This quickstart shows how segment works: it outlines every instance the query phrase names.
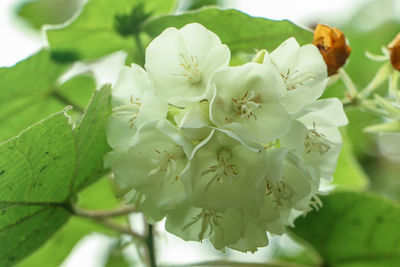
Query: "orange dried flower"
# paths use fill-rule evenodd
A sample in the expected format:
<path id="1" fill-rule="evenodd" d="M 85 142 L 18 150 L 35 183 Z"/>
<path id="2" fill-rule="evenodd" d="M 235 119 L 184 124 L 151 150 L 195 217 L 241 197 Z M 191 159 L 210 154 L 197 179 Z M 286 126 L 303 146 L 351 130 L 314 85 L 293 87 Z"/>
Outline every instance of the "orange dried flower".
<path id="1" fill-rule="evenodd" d="M 395 69 L 400 71 L 400 32 L 390 43 L 388 46 L 388 49 L 390 53 L 390 60 L 392 65 Z"/>
<path id="2" fill-rule="evenodd" d="M 337 73 L 338 69 L 344 65 L 351 51 L 351 47 L 348 46 L 344 35 L 340 30 L 336 28 L 332 28 L 326 25 L 318 24 L 315 29 L 314 34 L 313 44 L 316 45 L 323 57 L 326 64 L 328 68 L 328 76 L 332 75 Z"/>

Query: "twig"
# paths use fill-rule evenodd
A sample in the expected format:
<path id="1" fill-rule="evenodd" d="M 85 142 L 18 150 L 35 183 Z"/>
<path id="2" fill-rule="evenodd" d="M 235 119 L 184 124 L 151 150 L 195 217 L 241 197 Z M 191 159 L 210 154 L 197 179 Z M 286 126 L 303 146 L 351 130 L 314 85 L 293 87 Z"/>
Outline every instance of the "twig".
<path id="1" fill-rule="evenodd" d="M 104 211 L 86 210 L 80 208 L 74 205 L 73 208 L 75 214 L 82 217 L 98 218 L 102 218 L 115 217 L 129 214 L 137 211 L 135 207 L 131 206 L 126 206 L 119 209 L 113 210 Z"/>
<path id="2" fill-rule="evenodd" d="M 285 262 L 285 263 L 278 262 L 268 263 L 252 263 L 246 262 L 224 261 L 206 261 L 208 262 L 203 262 L 187 264 L 175 265 L 177 264 L 171 265 L 162 265 L 159 267 L 184 267 L 205 266 L 210 267 L 214 266 L 225 267 L 233 266 L 252 267 L 311 267 L 309 266 L 303 265 Z"/>
<path id="3" fill-rule="evenodd" d="M 128 227 L 115 223 L 107 219 L 107 218 L 120 216 L 129 214 L 136 211 L 134 207 L 124 207 L 120 209 L 116 210 L 104 211 L 97 211 L 85 210 L 81 209 L 75 205 L 72 205 L 72 213 L 77 216 L 90 219 L 111 229 L 121 233 L 129 235 L 136 239 L 145 241 L 145 237 L 133 231 Z"/>
<path id="4" fill-rule="evenodd" d="M 146 245 L 148 254 L 149 263 L 151 267 L 157 267 L 156 260 L 154 245 L 154 239 L 153 226 L 150 224 L 148 224 L 147 227 L 148 231 L 147 232 L 147 236 L 145 240 Z"/>
<path id="5" fill-rule="evenodd" d="M 85 217 L 88 218 L 93 219 L 94 221 L 107 227 L 118 232 L 132 236 L 135 239 L 144 241 L 146 239 L 141 235 L 139 234 L 134 232 L 129 228 L 112 222 L 106 219 L 96 219 L 89 217 Z"/>

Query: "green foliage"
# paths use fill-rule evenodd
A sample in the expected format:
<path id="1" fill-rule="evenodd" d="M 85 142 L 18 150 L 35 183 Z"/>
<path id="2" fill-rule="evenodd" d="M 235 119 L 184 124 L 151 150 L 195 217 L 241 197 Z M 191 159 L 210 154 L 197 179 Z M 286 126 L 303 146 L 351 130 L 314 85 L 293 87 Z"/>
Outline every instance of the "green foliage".
<path id="1" fill-rule="evenodd" d="M 168 27 L 182 27 L 188 23 L 198 22 L 217 34 L 234 54 L 233 62 L 240 63 L 258 49 L 272 50 L 287 38 L 294 36 L 300 44 L 311 43 L 312 33 L 286 20 L 280 21 L 252 17 L 237 10 L 222 10 L 211 7 L 176 15 L 161 15 L 174 9 L 176 0 L 90 0 L 83 8 L 81 14 L 68 25 L 57 26 L 46 31 L 51 50 L 43 50 L 10 68 L 0 68 L 0 142 L 14 136 L 23 129 L 34 124 L 19 135 L 0 144 L 0 267 L 13 265 L 47 242 L 44 246 L 20 263 L 19 266 L 57 266 L 61 264 L 77 242 L 92 231 L 114 233 L 85 219 L 70 217 L 71 201 L 77 201 L 81 207 L 93 209 L 109 209 L 117 207 L 119 202 L 115 197 L 106 178 L 98 180 L 107 172 L 103 168 L 102 158 L 110 149 L 106 141 L 105 124 L 110 111 L 109 86 L 95 92 L 85 114 L 81 117 L 96 85 L 90 76 L 80 75 L 60 84 L 60 77 L 70 68 L 73 61 L 95 59 L 120 50 L 128 52 L 130 59 L 136 59 L 143 49 L 137 42 L 139 37 L 145 44 Z M 322 265 L 329 267 L 390 267 L 400 263 L 400 213 L 399 206 L 381 198 L 361 193 L 339 192 L 322 198 L 324 208 L 297 220 L 293 232 L 306 241 L 319 253 L 323 261 Z M 378 117 L 366 114 L 357 109 L 347 111 L 350 121 L 339 158 L 333 181 L 339 190 L 347 189 L 362 190 L 368 186 L 368 178 L 357 161 L 371 151 L 374 136 L 362 133 L 364 127 L 382 121 Z M 387 44 L 398 31 L 398 23 L 390 22 L 370 32 L 360 32 L 350 25 L 342 28 L 354 49 L 346 69 L 359 89 L 365 86 L 381 64 L 368 60 L 364 54 L 365 50 L 378 54 L 381 46 Z M 44 24 L 57 24 L 66 21 L 77 9 L 82 0 L 37 0 L 22 4 L 17 14 L 38 29 Z M 129 266 L 120 252 L 120 246 L 110 250 L 107 266 Z M 325 91 L 324 97 L 336 97 L 344 95 L 343 83 L 338 82 Z M 307 264 L 315 263 L 307 251 L 295 258 L 283 255 L 279 258 Z M 68 105 L 74 105 L 74 110 L 68 112 L 81 122 L 74 127 L 63 112 L 54 113 L 63 109 Z M 214 0 L 199 1 L 194 0 L 188 8 L 193 9 L 219 2 Z M 384 92 L 385 83 L 377 92 Z"/>
<path id="2" fill-rule="evenodd" d="M 108 150 L 105 135 L 105 123 L 110 107 L 110 86 L 105 86 L 102 90 L 96 92 L 81 122 L 73 130 L 68 118 L 63 112 L 57 113 L 24 131 L 20 135 L 0 144 L 0 204 L 0 255 L 1 261 L 0 266 L 9 266 L 27 255 L 44 243 L 51 235 L 68 220 L 69 201 L 76 190 L 100 178 L 103 172 L 102 167 L 102 157 Z"/>
<path id="3" fill-rule="evenodd" d="M 224 43 L 228 45 L 232 52 L 244 51 L 254 53 L 255 49 L 264 49 L 271 50 L 275 48 L 282 42 L 290 37 L 295 37 L 300 44 L 310 43 L 312 40 L 312 33 L 295 25 L 287 20 L 275 21 L 263 18 L 252 17 L 246 14 L 236 10 L 223 10 L 216 8 L 204 8 L 196 11 L 179 15 L 169 15 L 149 20 L 144 26 L 144 30 L 151 36 L 156 36 L 162 32 L 166 27 L 182 27 L 188 23 L 197 22 L 203 25 L 210 30 L 216 33 Z"/>
<path id="4" fill-rule="evenodd" d="M 85 218 L 71 217 L 67 223 L 43 246 L 28 257 L 18 264 L 18 267 L 30 267 L 34 266 L 49 267 L 59 266 L 69 254 L 73 248 L 79 241 L 83 237 L 94 232 L 99 232 L 107 234 L 114 234 L 110 230 L 96 223 Z M 106 178 L 102 178 L 92 185 L 79 192 L 78 199 L 78 205 L 81 207 L 95 209 L 110 209 L 118 207 L 119 204 L 112 191 L 108 181 Z"/>
<path id="5" fill-rule="evenodd" d="M 121 0 L 117 1 L 109 0 L 97 0 L 95 1 L 89 1 L 84 7 L 79 17 L 66 27 L 51 29 L 47 31 L 47 37 L 52 51 L 58 58 L 65 54 L 70 55 L 76 55 L 75 59 L 94 59 L 116 51 L 123 50 L 133 53 L 137 53 L 137 50 L 134 38 L 130 34 L 137 34 L 141 28 L 141 23 L 147 18 L 149 14 L 155 14 L 168 11 L 174 6 L 175 0 L 137 1 L 139 0 Z"/>
<path id="6" fill-rule="evenodd" d="M 297 219 L 295 223 L 296 227 L 291 229 L 295 234 L 308 242 L 320 255 L 323 261 L 323 266 L 338 267 L 391 267 L 396 266 L 400 261 L 400 215 L 400 207 L 396 204 L 377 196 L 370 195 L 362 193 L 342 192 L 333 194 L 321 198 L 324 205 L 320 211 L 315 211 L 302 218 Z"/>
<path id="7" fill-rule="evenodd" d="M 49 267 L 60 266 L 61 264 L 70 253 L 75 245 L 78 243 L 81 238 L 95 231 L 100 232 L 105 231 L 105 228 L 100 226 L 96 223 L 83 218 L 71 217 L 67 223 L 49 240 L 38 250 L 30 256 L 18 263 L 17 267 L 33 267 L 31 266 Z"/>
<path id="8" fill-rule="evenodd" d="M 0 259 L 1 257 L 0 266 L 5 267 L 11 266 L 19 260 L 29 254 L 33 250 L 40 246 L 59 228 L 67 221 L 69 214 L 63 207 L 54 204 L 44 205 L 36 205 L 28 203 L 13 203 L 1 202 L 1 206 L 0 225 Z"/>
<path id="9" fill-rule="evenodd" d="M 77 159 L 75 175 L 71 184 L 71 190 L 75 191 L 84 187 L 90 184 L 103 176 L 105 172 L 103 169 L 103 157 L 110 149 L 107 143 L 107 139 L 105 130 L 106 122 L 111 111 L 110 97 L 109 97 L 111 89 L 110 86 L 104 86 L 102 90 L 94 95 L 89 106 L 82 120 L 74 130 L 75 140 L 75 146 L 77 153 Z"/>
<path id="10" fill-rule="evenodd" d="M 59 77 L 71 66 L 68 64 L 59 63 L 52 61 L 48 50 L 43 50 L 12 67 L 6 68 L 0 68 L 0 125 L 2 130 L 0 132 L 0 142 L 17 134 L 23 129 L 56 112 L 61 110 L 68 105 L 72 105 L 78 110 L 87 105 L 91 94 L 95 86 L 94 81 L 89 76 L 80 76 L 72 79 L 63 84 L 59 84 Z"/>
<path id="11" fill-rule="evenodd" d="M 46 24 L 59 24 L 64 22 L 71 17 L 77 10 L 82 1 L 80 0 L 34 0 L 32 1 L 26 1 L 19 7 L 17 12 L 18 16 L 28 22 L 33 28 L 39 29 Z"/>
<path id="12" fill-rule="evenodd" d="M 343 143 L 341 151 L 339 155 L 337 166 L 334 173 L 333 178 L 333 183 L 337 185 L 339 189 L 352 189 L 359 190 L 365 189 L 368 184 L 368 178 L 364 171 L 358 162 L 353 152 L 352 148 L 352 144 L 349 138 L 346 133 L 342 130 Z"/>

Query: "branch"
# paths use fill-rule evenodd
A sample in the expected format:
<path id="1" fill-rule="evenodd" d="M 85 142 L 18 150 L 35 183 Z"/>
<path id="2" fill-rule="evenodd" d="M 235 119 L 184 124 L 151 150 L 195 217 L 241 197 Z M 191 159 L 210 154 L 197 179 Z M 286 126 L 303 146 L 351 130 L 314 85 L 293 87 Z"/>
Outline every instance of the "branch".
<path id="1" fill-rule="evenodd" d="M 119 209 L 113 210 L 103 211 L 85 210 L 73 205 L 73 210 L 75 215 L 82 217 L 95 218 L 95 219 L 99 218 L 103 218 L 114 217 L 125 215 L 135 212 L 137 212 L 136 208 L 132 206 L 126 206 Z"/>
<path id="2" fill-rule="evenodd" d="M 195 263 L 176 265 L 177 264 L 171 265 L 162 265 L 159 267 L 180 267 L 201 266 L 206 266 L 211 267 L 215 266 L 224 267 L 234 266 L 251 267 L 310 267 L 310 266 L 291 263 L 274 262 L 272 263 L 255 263 L 241 262 L 229 261 L 225 261 L 221 260 L 223 261 L 211 261 Z"/>
<path id="3" fill-rule="evenodd" d="M 107 218 L 120 216 L 129 214 L 136 211 L 135 207 L 127 206 L 120 209 L 107 211 L 99 211 L 85 210 L 81 209 L 75 205 L 72 205 L 72 213 L 76 216 L 90 219 L 111 229 L 121 233 L 129 235 L 136 239 L 144 241 L 145 237 L 131 230 L 131 228 L 113 222 L 107 219 Z"/>
<path id="4" fill-rule="evenodd" d="M 95 220 L 94 221 L 107 227 L 118 232 L 132 236 L 135 240 L 136 239 L 144 241 L 145 239 L 146 238 L 139 234 L 134 232 L 129 228 L 112 222 L 106 219 L 93 219 L 94 218 L 86 217 L 91 219 Z"/>

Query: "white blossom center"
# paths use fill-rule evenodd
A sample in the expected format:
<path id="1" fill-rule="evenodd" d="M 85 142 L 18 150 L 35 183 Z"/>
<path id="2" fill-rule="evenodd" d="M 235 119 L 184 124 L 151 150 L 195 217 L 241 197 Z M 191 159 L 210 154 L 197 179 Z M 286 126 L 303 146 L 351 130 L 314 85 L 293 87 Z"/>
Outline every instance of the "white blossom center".
<path id="1" fill-rule="evenodd" d="M 193 217 L 191 222 L 186 225 L 183 229 L 184 232 L 188 227 L 189 227 L 196 223 L 197 221 L 201 220 L 201 229 L 199 233 L 198 238 L 199 240 L 203 240 L 204 238 L 205 233 L 209 230 L 209 235 L 210 235 L 214 232 L 214 228 L 217 227 L 221 227 L 218 221 L 221 217 L 217 212 L 204 209 L 202 209 L 202 210 L 197 216 Z"/>
<path id="2" fill-rule="evenodd" d="M 231 162 L 231 153 L 225 150 L 222 150 L 218 155 L 217 157 L 216 164 L 210 166 L 209 169 L 203 172 L 202 175 L 203 176 L 209 173 L 213 173 L 214 174 L 211 179 L 206 186 L 206 190 L 209 190 L 208 189 L 213 182 L 218 182 L 222 184 L 224 184 L 227 179 L 231 183 L 234 178 L 238 177 L 238 173 L 235 169 L 236 165 Z"/>
<path id="3" fill-rule="evenodd" d="M 306 153 L 308 154 L 314 151 L 318 152 L 320 155 L 324 155 L 331 149 L 331 145 L 330 145 L 328 140 L 326 139 L 324 134 L 318 132 L 315 127 L 315 123 L 313 123 L 313 129 L 308 130 L 305 138 L 304 145 L 306 149 Z"/>
<path id="4" fill-rule="evenodd" d="M 240 116 L 242 118 L 249 118 L 254 117 L 252 118 L 257 119 L 255 113 L 256 110 L 261 108 L 261 103 L 260 97 L 255 95 L 254 91 L 246 91 L 244 95 L 239 99 L 236 99 L 232 98 L 233 104 L 235 111 L 237 111 L 236 115 Z"/>
<path id="5" fill-rule="evenodd" d="M 199 62 L 197 57 L 192 55 L 188 57 L 187 57 L 181 54 L 182 62 L 180 65 L 183 69 L 182 75 L 187 78 L 188 82 L 193 85 L 200 83 L 201 79 L 201 75 L 199 67 Z"/>
<path id="6" fill-rule="evenodd" d="M 156 167 L 149 172 L 148 176 L 159 174 L 163 175 L 165 178 L 169 178 L 177 169 L 177 165 L 176 160 L 180 157 L 182 156 L 183 152 L 181 148 L 179 147 L 175 147 L 169 151 L 167 150 L 160 150 L 156 149 L 154 150 L 155 154 L 155 156 L 150 160 Z M 175 179 L 178 179 L 178 176 L 176 176 Z"/>
<path id="7" fill-rule="evenodd" d="M 283 201 L 286 200 L 287 201 L 291 199 L 295 194 L 294 190 L 287 184 L 282 181 L 277 182 L 273 182 L 268 180 L 267 183 L 267 191 L 266 196 L 273 194 L 272 195 L 277 206 L 281 206 L 283 205 Z"/>
<path id="8" fill-rule="evenodd" d="M 295 90 L 298 86 L 302 86 L 306 82 L 312 80 L 316 77 L 315 73 L 314 73 L 310 71 L 298 71 L 300 70 L 291 71 L 289 68 L 286 74 L 281 74 L 285 84 L 288 91 Z"/>
<path id="9" fill-rule="evenodd" d="M 130 100 L 129 103 L 115 107 L 112 110 L 113 116 L 119 117 L 123 119 L 123 120 L 127 120 L 130 125 L 131 129 L 134 125 L 134 123 L 138 115 L 141 103 L 141 100 L 138 98 L 133 98 L 133 96 L 130 96 Z"/>

